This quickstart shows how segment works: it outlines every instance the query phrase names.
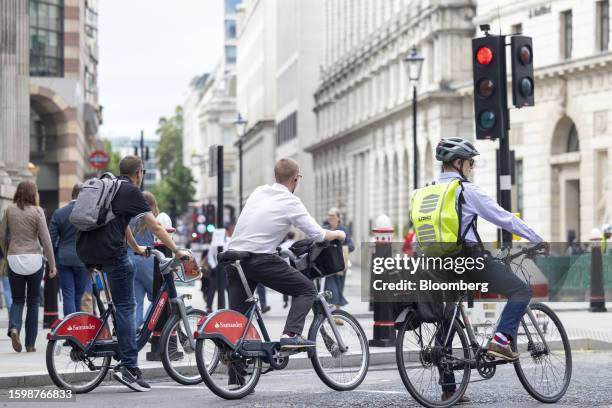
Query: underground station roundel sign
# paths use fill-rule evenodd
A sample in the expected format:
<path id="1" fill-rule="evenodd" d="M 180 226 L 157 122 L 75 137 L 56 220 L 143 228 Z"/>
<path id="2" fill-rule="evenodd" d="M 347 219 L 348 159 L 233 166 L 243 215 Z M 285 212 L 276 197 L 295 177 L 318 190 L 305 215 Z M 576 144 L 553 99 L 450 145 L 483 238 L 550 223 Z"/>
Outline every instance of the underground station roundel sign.
<path id="1" fill-rule="evenodd" d="M 96 150 L 91 153 L 88 160 L 91 166 L 97 169 L 103 169 L 107 167 L 109 162 L 109 158 L 108 154 L 104 151 L 102 150 Z"/>

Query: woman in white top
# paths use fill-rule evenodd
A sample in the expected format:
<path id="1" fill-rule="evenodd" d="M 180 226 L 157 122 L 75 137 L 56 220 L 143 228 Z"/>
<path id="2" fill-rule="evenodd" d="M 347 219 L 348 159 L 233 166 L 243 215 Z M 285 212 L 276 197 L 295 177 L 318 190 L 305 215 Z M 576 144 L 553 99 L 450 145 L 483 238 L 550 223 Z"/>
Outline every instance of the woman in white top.
<path id="1" fill-rule="evenodd" d="M 7 258 L 9 269 L 9 278 L 13 301 L 9 314 L 9 322 L 8 335 L 12 341 L 12 345 L 15 351 L 21 352 L 20 332 L 22 327 L 23 310 L 27 300 L 27 311 L 25 325 L 25 343 L 27 352 L 34 352 L 38 328 L 39 293 L 44 268 L 43 263 L 43 253 L 49 263 L 49 277 L 53 278 L 56 274 L 56 268 L 53 250 L 44 212 L 38 204 L 38 193 L 36 185 L 30 181 L 24 181 L 19 184 L 13 199 L 13 204 L 9 206 L 5 212 L 0 228 L 0 245 Z"/>

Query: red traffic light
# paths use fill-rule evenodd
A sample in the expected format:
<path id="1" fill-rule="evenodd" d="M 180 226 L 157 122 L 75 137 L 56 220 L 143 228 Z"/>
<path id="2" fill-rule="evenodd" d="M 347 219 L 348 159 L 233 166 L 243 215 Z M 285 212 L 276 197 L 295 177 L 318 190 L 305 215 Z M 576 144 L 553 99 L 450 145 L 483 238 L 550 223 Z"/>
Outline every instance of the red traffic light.
<path id="1" fill-rule="evenodd" d="M 480 48 L 479 48 L 476 54 L 476 58 L 477 62 L 481 65 L 488 65 L 492 62 L 493 58 L 493 53 L 491 49 L 488 47 L 484 46 Z"/>

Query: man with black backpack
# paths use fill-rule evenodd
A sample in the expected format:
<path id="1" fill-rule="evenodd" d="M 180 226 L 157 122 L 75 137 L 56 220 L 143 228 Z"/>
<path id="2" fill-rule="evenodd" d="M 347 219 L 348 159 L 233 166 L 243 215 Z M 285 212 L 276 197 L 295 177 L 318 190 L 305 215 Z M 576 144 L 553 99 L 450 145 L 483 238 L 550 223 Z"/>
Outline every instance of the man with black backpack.
<path id="1" fill-rule="evenodd" d="M 121 363 L 115 368 L 114 377 L 123 384 L 136 391 L 150 391 L 150 386 L 142 379 L 142 374 L 138 367 L 138 349 L 136 340 L 134 284 L 135 270 L 127 254 L 127 244 L 138 254 L 145 255 L 146 248 L 137 244 L 128 227 L 130 220 L 134 217 L 142 217 L 147 226 L 162 243 L 174 253 L 177 258 L 189 256 L 189 252 L 178 249 L 165 229 L 153 215 L 139 188 L 144 177 L 142 161 L 137 156 L 125 156 L 119 164 L 120 177 L 116 179 L 111 175 L 86 181 L 76 203 L 70 219 L 80 231 L 77 241 L 77 253 L 85 265 L 101 265 L 109 280 L 111 294 L 116 311 L 116 329 Z"/>

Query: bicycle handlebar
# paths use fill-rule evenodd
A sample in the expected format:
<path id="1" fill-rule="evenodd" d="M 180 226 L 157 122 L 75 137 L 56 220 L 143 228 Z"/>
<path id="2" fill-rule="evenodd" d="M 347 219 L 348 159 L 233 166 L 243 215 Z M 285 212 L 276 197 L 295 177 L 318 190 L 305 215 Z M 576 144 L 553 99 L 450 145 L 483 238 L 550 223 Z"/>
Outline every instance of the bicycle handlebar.
<path id="1" fill-rule="evenodd" d="M 511 261 L 521 256 L 525 255 L 530 256 L 534 256 L 539 253 L 543 248 L 544 250 L 547 246 L 545 242 L 541 242 L 531 247 L 525 248 L 518 252 L 514 254 L 510 254 L 503 258 L 501 258 L 505 261 Z"/>

